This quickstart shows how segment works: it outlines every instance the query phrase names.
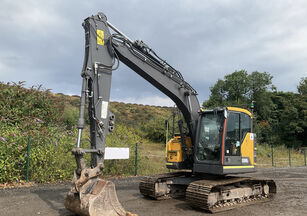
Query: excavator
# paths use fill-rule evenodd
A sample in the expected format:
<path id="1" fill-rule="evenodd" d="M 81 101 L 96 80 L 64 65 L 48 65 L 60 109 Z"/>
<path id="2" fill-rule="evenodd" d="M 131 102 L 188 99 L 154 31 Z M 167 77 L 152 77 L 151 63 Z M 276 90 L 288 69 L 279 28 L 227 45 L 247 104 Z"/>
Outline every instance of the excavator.
<path id="1" fill-rule="evenodd" d="M 85 33 L 85 49 L 84 62 L 81 74 L 83 79 L 80 102 L 80 112 L 77 126 L 78 130 L 77 146 L 72 151 L 75 157 L 77 166 L 75 170 L 71 188 L 66 197 L 64 203 L 66 208 L 79 215 L 99 216 L 104 215 L 116 216 L 133 215 L 122 207 L 117 197 L 114 184 L 102 177 L 104 167 L 106 135 L 114 130 L 115 115 L 109 110 L 109 104 L 112 72 L 118 68 L 120 62 L 123 63 L 171 99 L 180 111 L 182 116 L 178 121 L 179 133 L 169 140 L 167 144 L 166 167 L 173 172 L 142 177 L 139 184 L 140 194 L 157 200 L 180 197 L 185 197 L 186 201 L 193 207 L 213 213 L 271 200 L 276 195 L 276 185 L 274 181 L 269 179 L 238 176 L 237 174 L 256 172 L 256 136 L 253 132 L 252 115 L 248 110 L 236 107 L 230 107 L 207 109 L 200 107 L 195 89 L 185 81 L 181 73 L 156 54 L 147 44 L 140 40 L 133 41 L 108 21 L 106 16 L 102 12 L 84 19 L 83 26 Z M 87 105 L 90 125 L 90 148 L 81 148 L 81 142 L 82 131 L 85 125 L 85 109 Z M 87 153 L 91 154 L 90 166 L 88 167 L 84 157 Z"/>

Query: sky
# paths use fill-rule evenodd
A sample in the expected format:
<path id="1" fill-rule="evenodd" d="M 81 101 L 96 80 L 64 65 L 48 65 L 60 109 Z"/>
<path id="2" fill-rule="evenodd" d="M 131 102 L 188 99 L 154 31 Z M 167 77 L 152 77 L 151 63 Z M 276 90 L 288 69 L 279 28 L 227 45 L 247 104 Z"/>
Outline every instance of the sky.
<path id="1" fill-rule="evenodd" d="M 243 69 L 250 73 L 254 71 L 267 72 L 273 75 L 273 84 L 281 91 L 295 91 L 300 79 L 307 76 L 307 1 L 301 0 L 259 0 L 255 1 L 243 0 L 157 0 L 153 1 L 135 0 L 96 0 L 92 1 L 62 0 L 26 0 L 20 1 L 0 0 L 0 82 L 11 82 L 26 81 L 26 87 L 42 84 L 44 88 L 49 89 L 53 92 L 74 95 L 80 95 L 81 87 L 81 72 L 84 54 L 84 31 L 81 25 L 85 18 L 101 11 L 105 13 L 111 23 L 133 40 L 141 39 L 154 50 L 157 54 L 182 73 L 186 81 L 190 83 L 198 93 L 200 103 L 209 98 L 210 88 L 218 79 L 222 79 L 227 74 Z M 111 101 L 119 101 L 133 103 L 168 106 L 173 106 L 173 102 L 123 64 L 121 64 L 119 69 L 113 72 L 112 80 Z"/>

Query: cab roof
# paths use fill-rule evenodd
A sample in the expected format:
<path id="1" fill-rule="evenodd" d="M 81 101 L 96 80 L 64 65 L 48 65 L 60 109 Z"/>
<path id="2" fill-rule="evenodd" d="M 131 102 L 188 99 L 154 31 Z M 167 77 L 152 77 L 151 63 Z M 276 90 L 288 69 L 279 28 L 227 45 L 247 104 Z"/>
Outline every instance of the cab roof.
<path id="1" fill-rule="evenodd" d="M 234 107 L 227 107 L 226 106 L 227 110 L 233 111 L 242 112 L 246 114 L 248 114 L 252 119 L 252 115 L 251 112 L 250 112 L 247 110 L 242 108 Z"/>
<path id="2" fill-rule="evenodd" d="M 222 111 L 226 109 L 230 111 L 240 112 L 244 113 L 248 115 L 252 118 L 252 116 L 251 112 L 250 112 L 247 110 L 242 108 L 236 107 L 227 107 L 225 108 L 221 108 L 209 109 L 201 108 L 201 112 L 208 112 L 216 110 L 217 111 Z"/>

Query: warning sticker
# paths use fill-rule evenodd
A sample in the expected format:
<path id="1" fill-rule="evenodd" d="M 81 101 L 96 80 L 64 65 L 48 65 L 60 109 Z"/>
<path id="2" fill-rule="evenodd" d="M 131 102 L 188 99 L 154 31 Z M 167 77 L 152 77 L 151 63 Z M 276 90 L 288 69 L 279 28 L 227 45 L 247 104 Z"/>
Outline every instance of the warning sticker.
<path id="1" fill-rule="evenodd" d="M 242 158 L 242 163 L 248 163 L 249 162 L 248 158 Z"/>
<path id="2" fill-rule="evenodd" d="M 250 133 L 250 140 L 254 140 L 254 134 L 252 133 Z"/>
<path id="3" fill-rule="evenodd" d="M 97 29 L 97 44 L 100 45 L 104 45 L 104 31 Z"/>
<path id="4" fill-rule="evenodd" d="M 101 118 L 106 119 L 107 117 L 108 106 L 108 102 L 106 101 L 102 101 L 101 110 Z"/>

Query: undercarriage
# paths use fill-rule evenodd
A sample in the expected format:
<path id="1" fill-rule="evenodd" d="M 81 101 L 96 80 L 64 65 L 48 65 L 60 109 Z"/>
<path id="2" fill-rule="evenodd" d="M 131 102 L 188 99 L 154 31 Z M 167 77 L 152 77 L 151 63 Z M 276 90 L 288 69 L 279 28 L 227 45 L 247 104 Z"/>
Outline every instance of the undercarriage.
<path id="1" fill-rule="evenodd" d="M 145 196 L 160 200 L 162 199 L 177 198 L 185 198 L 186 200 L 192 207 L 213 213 L 228 210 L 242 206 L 249 205 L 261 202 L 265 202 L 273 199 L 276 192 L 276 186 L 274 180 L 264 179 L 260 179 L 248 177 L 227 176 L 205 175 L 193 175 L 189 172 L 176 172 L 174 173 L 169 173 L 151 176 L 147 176 L 142 179 L 139 186 L 141 193 Z"/>

